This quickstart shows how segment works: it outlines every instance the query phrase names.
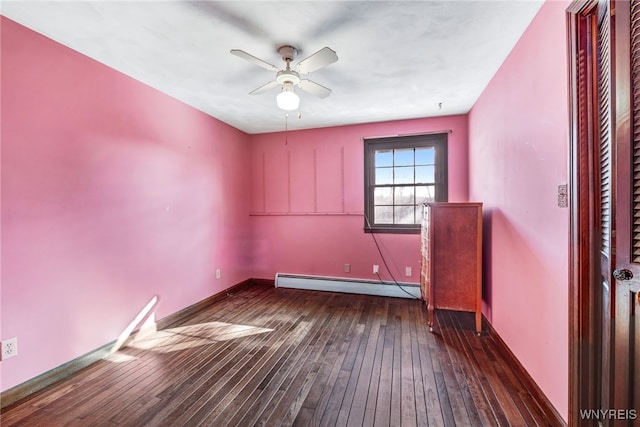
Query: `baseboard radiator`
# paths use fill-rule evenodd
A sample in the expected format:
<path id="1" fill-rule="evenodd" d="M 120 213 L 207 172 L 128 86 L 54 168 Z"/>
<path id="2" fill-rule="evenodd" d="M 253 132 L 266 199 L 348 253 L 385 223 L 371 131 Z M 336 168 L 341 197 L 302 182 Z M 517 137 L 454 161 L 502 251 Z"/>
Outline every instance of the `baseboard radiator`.
<path id="1" fill-rule="evenodd" d="M 418 284 L 408 283 L 383 282 L 363 279 L 354 279 L 290 274 L 284 273 L 277 273 L 275 279 L 275 287 L 325 291 L 383 296 L 416 299 L 420 298 L 420 288 Z"/>

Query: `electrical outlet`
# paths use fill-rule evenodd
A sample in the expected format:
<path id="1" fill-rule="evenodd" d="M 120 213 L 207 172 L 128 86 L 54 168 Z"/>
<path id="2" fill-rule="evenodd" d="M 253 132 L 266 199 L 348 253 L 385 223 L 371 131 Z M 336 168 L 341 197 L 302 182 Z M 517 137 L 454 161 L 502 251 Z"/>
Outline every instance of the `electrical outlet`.
<path id="1" fill-rule="evenodd" d="M 346 263 L 348 264 L 344 264 L 344 271 L 345 273 L 349 273 L 351 271 L 351 267 L 350 264 Z"/>
<path id="2" fill-rule="evenodd" d="M 378 274 L 379 272 L 379 265 L 373 265 L 373 274 Z"/>
<path id="3" fill-rule="evenodd" d="M 13 337 L 6 340 L 2 341 L 1 345 L 2 349 L 2 356 L 1 360 L 8 359 L 17 356 L 18 352 L 17 337 Z"/>
<path id="4" fill-rule="evenodd" d="M 412 276 L 412 268 L 408 266 L 409 267 L 406 267 L 405 271 L 405 275 L 408 277 Z"/>
<path id="5" fill-rule="evenodd" d="M 220 279 L 221 277 L 221 269 L 216 269 L 215 273 L 216 279 Z"/>

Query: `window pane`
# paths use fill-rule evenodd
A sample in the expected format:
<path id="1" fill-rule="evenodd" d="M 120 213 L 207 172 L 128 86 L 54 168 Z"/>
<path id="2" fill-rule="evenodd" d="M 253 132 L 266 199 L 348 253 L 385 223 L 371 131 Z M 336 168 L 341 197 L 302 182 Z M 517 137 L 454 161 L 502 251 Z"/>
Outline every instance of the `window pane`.
<path id="1" fill-rule="evenodd" d="M 394 184 L 410 184 L 414 183 L 414 167 L 394 167 Z"/>
<path id="2" fill-rule="evenodd" d="M 406 187 L 395 187 L 395 193 L 394 204 L 399 205 L 415 205 L 414 198 L 414 194 L 415 192 L 413 187 Z"/>
<path id="3" fill-rule="evenodd" d="M 414 166 L 414 149 L 399 149 L 394 151 L 394 166 Z"/>
<path id="4" fill-rule="evenodd" d="M 437 192 L 444 202 L 447 198 L 447 178 L 446 174 L 447 154 L 447 133 L 440 134 L 417 135 L 377 138 L 365 138 L 364 175 L 364 197 L 365 225 L 366 231 L 397 233 L 418 231 L 422 216 L 422 203 L 436 201 L 436 171 L 438 182 Z M 369 220 L 374 226 L 369 230 Z"/>
<path id="5" fill-rule="evenodd" d="M 435 166 L 416 166 L 415 171 L 416 176 L 414 181 L 417 183 L 435 183 L 435 176 L 434 178 L 435 171 Z"/>
<path id="6" fill-rule="evenodd" d="M 412 204 L 412 206 L 396 206 L 394 209 L 394 223 L 399 224 L 415 224 L 414 215 L 415 208 Z"/>
<path id="7" fill-rule="evenodd" d="M 375 150 L 375 167 L 388 166 L 393 166 L 393 150 Z"/>
<path id="8" fill-rule="evenodd" d="M 431 165 L 435 164 L 435 148 L 417 148 L 415 151 L 415 165 Z"/>
<path id="9" fill-rule="evenodd" d="M 374 223 L 379 224 L 393 224 L 393 206 L 376 206 L 374 212 L 375 217 L 374 219 Z"/>
<path id="10" fill-rule="evenodd" d="M 393 205 L 393 187 L 383 187 L 381 188 L 374 188 L 374 205 Z"/>
<path id="11" fill-rule="evenodd" d="M 416 204 L 419 204 L 427 202 L 431 202 L 435 201 L 435 193 L 434 195 L 435 188 L 434 184 L 429 186 L 416 186 Z"/>
<path id="12" fill-rule="evenodd" d="M 393 184 L 393 168 L 375 168 L 375 184 L 380 185 Z"/>

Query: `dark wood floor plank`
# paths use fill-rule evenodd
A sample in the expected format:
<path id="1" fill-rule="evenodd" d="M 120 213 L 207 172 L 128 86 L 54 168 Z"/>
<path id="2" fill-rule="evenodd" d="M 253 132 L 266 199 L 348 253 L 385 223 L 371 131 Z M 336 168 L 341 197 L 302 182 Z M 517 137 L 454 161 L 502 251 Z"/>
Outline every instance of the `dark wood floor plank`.
<path id="1" fill-rule="evenodd" d="M 432 355 L 432 347 L 429 343 L 428 338 L 434 339 L 434 335 L 428 332 L 427 321 L 427 312 L 425 304 L 421 304 L 418 309 L 416 315 L 417 324 L 416 327 L 417 340 L 419 349 L 419 364 L 422 375 L 423 388 L 426 410 L 427 425 L 434 426 L 440 426 L 445 425 L 443 414 L 443 410 L 439 395 L 438 384 L 436 380 L 435 372 L 440 370 L 437 358 Z"/>
<path id="2" fill-rule="evenodd" d="M 236 416 L 241 416 L 240 420 L 236 421 L 237 417 L 232 419 L 228 424 L 249 425 L 256 424 L 265 411 L 270 409 L 270 405 L 288 374 L 291 368 L 299 356 L 298 349 L 303 348 L 317 336 L 319 330 L 311 319 L 308 323 L 308 330 L 304 338 L 296 341 L 292 341 L 284 351 L 277 355 L 278 359 L 265 365 L 263 370 L 259 372 L 249 386 L 245 388 L 244 397 L 237 399 L 244 402 L 244 407 L 249 408 L 244 411 L 242 406 L 237 412 Z"/>
<path id="3" fill-rule="evenodd" d="M 271 390 L 275 390 L 267 406 L 255 423 L 259 425 L 278 425 L 286 415 L 291 405 L 297 402 L 297 396 L 308 375 L 313 375 L 318 355 L 326 345 L 329 335 L 337 325 L 337 317 L 327 316 L 320 318 L 312 323 L 308 339 L 301 341 L 287 362 L 287 369 L 282 371 L 278 377 L 271 377 Z M 220 417 L 204 421 L 214 425 L 238 425 L 239 423 L 233 418 L 226 420 L 224 412 Z M 239 412 L 231 406 L 225 411 L 234 416 Z M 249 405 L 254 406 L 255 400 L 245 400 Z M 262 393 L 267 396 L 270 392 L 265 388 Z M 300 407 L 304 397 L 300 396 Z M 297 413 L 299 407 L 294 411 Z"/>
<path id="4" fill-rule="evenodd" d="M 365 330 L 365 325 L 361 323 L 357 323 L 354 328 L 344 359 L 342 361 L 339 371 L 327 400 L 326 404 L 323 409 L 323 414 L 319 425 L 324 426 L 335 426 L 343 400 L 347 391 L 347 387 L 351 376 L 351 371 L 358 358 L 358 350 L 360 346 L 360 342 Z"/>
<path id="5" fill-rule="evenodd" d="M 216 386 L 203 391 L 200 398 L 193 406 L 193 412 L 182 413 L 175 421 L 176 424 L 180 424 L 201 425 L 202 422 L 212 411 L 230 401 L 236 396 L 239 391 L 235 386 L 237 383 L 254 365 L 246 366 L 249 358 L 245 357 L 235 361 L 233 365 L 238 367 L 232 370 L 233 367 L 225 368 L 221 378 L 216 380 Z M 304 320 L 304 316 L 300 316 L 296 321 L 296 326 L 284 339 L 278 348 L 279 352 L 275 354 L 282 355 L 271 370 L 271 374 L 277 374 L 291 355 L 296 347 L 298 342 L 302 340 L 309 334 L 310 328 L 310 322 Z M 267 347 L 260 350 L 260 359 L 268 351 Z"/>
<path id="6" fill-rule="evenodd" d="M 448 395 L 454 420 L 457 425 L 471 426 L 471 423 L 464 402 L 461 389 L 461 384 L 458 380 L 454 371 L 453 365 L 455 362 L 451 360 L 447 345 L 445 338 L 447 332 L 442 332 L 443 345 L 440 348 L 439 352 L 440 364 Z"/>
<path id="7" fill-rule="evenodd" d="M 467 355 L 479 366 L 477 370 L 479 383 L 482 388 L 487 403 L 493 414 L 493 418 L 492 423 L 497 426 L 510 426 L 510 421 L 521 422 L 519 414 L 517 415 L 518 419 L 509 419 L 505 413 L 503 405 L 508 404 L 504 402 L 505 396 L 501 397 L 493 386 L 497 377 L 495 371 L 496 365 L 502 362 L 492 356 L 488 358 L 481 352 L 473 352 Z M 462 325 L 463 321 L 458 324 L 464 328 L 471 328 L 470 324 Z M 458 320 L 464 319 L 464 315 L 458 314 Z M 481 343 L 487 341 L 477 340 Z M 510 397 L 506 398 L 510 401 Z"/>
<path id="8" fill-rule="evenodd" d="M 396 323 L 392 320 L 395 316 L 395 306 L 389 305 L 387 316 L 387 325 L 385 328 L 385 333 L 382 352 L 381 369 L 380 378 L 378 384 L 378 392 L 376 402 L 374 421 L 374 426 L 386 426 L 390 425 L 391 419 L 392 391 L 393 363 L 393 357 L 396 329 Z"/>
<path id="9" fill-rule="evenodd" d="M 478 413 L 474 399 L 471 391 L 477 384 L 468 365 L 470 356 L 464 347 L 458 336 L 458 329 L 455 328 L 451 312 L 443 311 L 440 316 L 447 322 L 448 326 L 443 332 L 443 336 L 451 362 L 452 370 L 458 384 L 467 384 L 467 387 L 460 387 L 460 394 L 465 407 L 469 426 L 481 426 L 482 422 Z M 459 357 L 464 354 L 467 357 Z"/>
<path id="10" fill-rule="evenodd" d="M 305 363 L 309 355 L 308 346 L 315 346 L 327 330 L 333 329 L 330 325 L 339 323 L 340 314 L 336 312 L 331 294 L 324 294 L 325 299 L 321 305 L 322 310 L 317 313 L 324 313 L 317 316 L 306 316 L 310 321 L 310 331 L 307 337 L 299 342 L 296 347 L 291 348 L 286 357 L 281 359 L 282 369 L 271 370 L 258 385 L 249 387 L 246 394 L 238 399 L 237 404 L 242 404 L 251 410 L 244 411 L 243 406 L 237 407 L 233 418 L 227 419 L 223 413 L 220 418 L 215 420 L 217 424 L 224 422 L 228 425 L 249 425 L 254 423 L 261 424 L 270 414 L 287 388 L 287 381 L 292 381 L 299 371 L 299 363 Z M 230 413 L 234 412 L 235 404 L 226 409 Z M 286 412 L 286 408 L 279 408 L 278 411 Z M 311 360 L 307 367 L 315 366 Z M 316 352 L 311 358 L 318 356 Z"/>
<path id="11" fill-rule="evenodd" d="M 400 313 L 402 321 L 401 323 L 402 327 L 400 339 L 400 351 L 398 355 L 400 360 L 400 397 L 401 401 L 400 408 L 400 418 L 402 426 L 417 426 L 415 383 L 413 365 L 414 367 L 411 339 L 412 341 L 411 326 L 411 321 L 407 305 L 402 305 Z"/>
<path id="12" fill-rule="evenodd" d="M 205 365 L 196 365 L 197 369 L 191 373 L 188 380 L 182 383 L 184 387 L 180 390 L 169 390 L 158 395 L 164 399 L 174 400 L 172 405 L 167 404 L 160 406 L 160 411 L 151 407 L 143 422 L 155 423 L 166 422 L 188 410 L 195 405 L 201 394 L 192 390 L 210 390 L 211 378 L 217 378 L 218 372 L 223 372 L 226 368 L 228 362 L 236 359 L 250 345 L 256 352 L 263 347 L 276 351 L 276 344 L 285 338 L 287 334 L 297 325 L 280 317 L 279 310 L 288 308 L 282 301 L 269 304 L 266 310 L 262 310 L 260 316 L 265 323 L 260 323 L 257 318 L 249 322 L 243 318 L 234 320 L 255 325 L 260 325 L 268 329 L 274 329 L 273 333 L 261 335 L 259 340 L 246 342 L 242 345 L 238 345 L 231 340 L 219 347 L 215 358 Z"/>
<path id="13" fill-rule="evenodd" d="M 417 323 L 419 318 L 417 310 L 421 309 L 421 305 L 415 305 L 408 306 L 409 317 L 411 320 L 409 324 L 410 343 L 411 365 L 413 380 L 414 403 L 415 407 L 416 423 L 417 427 L 424 427 L 428 426 L 428 418 L 426 406 L 425 386 L 423 379 L 422 370 L 420 360 L 420 351 L 418 337 Z"/>
<path id="14" fill-rule="evenodd" d="M 443 363 L 447 364 L 446 357 L 443 362 L 442 353 L 446 351 L 441 335 L 441 324 L 439 316 L 436 315 L 433 322 L 434 331 L 430 337 L 429 346 L 434 375 L 439 403 L 442 414 L 443 426 L 455 426 L 454 414 L 445 378 Z"/>
<path id="15" fill-rule="evenodd" d="M 323 362 L 318 378 L 311 387 L 299 413 L 294 421 L 293 425 L 300 426 L 318 426 L 326 409 L 332 389 L 339 374 L 353 336 L 358 320 L 355 316 L 350 315 L 341 319 L 341 324 L 345 327 L 338 332 L 334 338 L 326 357 Z"/>
<path id="16" fill-rule="evenodd" d="M 380 386 L 380 380 L 382 365 L 382 357 L 384 346 L 384 341 L 386 328 L 386 324 L 381 324 L 376 345 L 374 360 L 373 362 L 372 375 L 367 393 L 367 398 L 363 421 L 362 426 L 374 426 L 378 395 L 378 391 Z"/>
<path id="17" fill-rule="evenodd" d="M 361 317 L 359 323 L 364 324 L 365 326 L 358 351 L 358 355 L 353 364 L 345 392 L 338 415 L 336 422 L 336 426 L 346 426 L 348 422 L 350 413 L 356 399 L 356 391 L 359 380 L 369 383 L 371 376 L 366 367 L 362 369 L 363 362 L 368 359 L 366 353 L 367 349 L 371 349 L 370 345 L 371 329 L 376 326 L 375 317 L 375 305 L 373 300 L 367 300 L 369 302 L 361 312 Z M 361 409 L 366 405 L 366 401 L 362 402 L 359 398 L 357 404 Z"/>
<path id="18" fill-rule="evenodd" d="M 344 330 L 344 326 L 347 322 L 342 321 L 344 316 L 348 315 L 344 307 L 340 308 L 336 307 L 333 314 L 330 316 L 331 322 L 327 325 L 322 327 L 322 336 L 314 345 L 309 347 L 303 364 L 297 371 L 296 377 L 292 381 L 283 395 L 279 406 L 282 411 L 274 411 L 270 417 L 271 422 L 275 425 L 279 424 L 288 426 L 293 424 L 297 415 L 305 402 L 312 386 L 318 378 L 318 374 L 322 366 L 322 362 L 328 355 L 331 349 L 330 343 L 341 330 Z M 282 415 L 278 413 L 284 411 Z"/>
<path id="19" fill-rule="evenodd" d="M 168 384 L 193 384 L 193 377 L 197 371 L 193 369 L 180 369 L 184 366 L 208 366 L 220 354 L 211 348 L 216 343 L 204 323 L 194 324 L 192 329 L 177 340 L 169 338 L 169 342 L 175 346 L 164 346 L 163 351 L 157 353 L 152 360 L 155 366 L 148 366 L 146 377 L 127 392 L 132 395 L 129 406 L 115 405 L 102 407 L 102 411 L 106 413 L 115 413 L 111 420 L 117 423 L 123 423 L 125 414 L 131 413 L 144 414 L 151 408 L 157 408 L 167 395 Z M 91 416 L 82 418 L 89 422 L 100 420 L 100 415 L 97 410 Z M 221 328 L 216 326 L 215 330 L 219 332 L 223 329 L 229 330 L 229 326 Z M 212 341 L 202 342 L 204 337 L 212 338 Z M 174 399 L 178 398 L 178 393 L 171 393 Z M 223 334 L 228 337 L 229 333 Z"/>
<path id="20" fill-rule="evenodd" d="M 434 333 L 427 330 L 425 305 L 413 300 L 284 289 L 255 284 L 219 300 L 147 337 L 137 336 L 116 353 L 87 367 L 70 377 L 8 407 L 0 415 L 1 426 L 87 426 L 261 425 L 276 426 L 442 426 L 507 425 L 546 426 L 551 424 L 544 417 L 554 410 L 541 406 L 544 399 L 535 398 L 516 372 L 512 370 L 502 349 L 489 333 L 479 337 L 473 334 L 473 316 L 466 313 L 436 310 Z"/>
<path id="21" fill-rule="evenodd" d="M 35 394 L 28 399 L 33 404 L 13 406 L 14 409 L 4 411 L 0 416 L 2 423 L 9 424 L 28 418 L 33 417 L 36 412 L 52 404 L 59 399 L 68 394 L 72 393 L 77 386 L 77 382 L 70 382 L 62 382 L 53 385 L 46 389 Z"/>
<path id="22" fill-rule="evenodd" d="M 380 364 L 375 373 L 375 361 L 379 344 L 384 341 L 380 340 L 381 323 L 386 321 L 386 317 L 384 314 L 384 306 L 378 302 L 375 309 L 373 319 L 367 338 L 361 365 L 354 392 L 354 397 L 350 406 L 346 423 L 348 425 L 365 425 L 365 412 L 367 405 L 367 401 L 371 398 L 375 399 L 376 394 L 368 393 L 373 384 L 377 384 L 380 372 Z"/>
<path id="23" fill-rule="evenodd" d="M 402 321 L 398 313 L 393 319 L 395 323 L 395 329 L 393 347 L 391 393 L 390 423 L 401 419 L 402 399 L 402 395 L 401 391 L 402 387 L 402 373 L 401 369 L 402 363 L 401 355 L 402 353 L 401 346 L 402 328 Z"/>
<path id="24" fill-rule="evenodd" d="M 29 418 L 29 422 L 35 425 L 46 424 L 48 420 L 55 419 L 57 414 L 64 410 L 66 418 L 72 419 L 78 419 L 85 415 L 89 409 L 97 403 L 100 405 L 106 401 L 110 401 L 118 398 L 112 393 L 115 386 L 124 392 L 131 387 L 134 382 L 144 375 L 145 362 L 141 360 L 135 360 L 135 369 L 131 366 L 120 372 L 115 373 L 104 380 L 99 381 L 95 385 L 87 384 L 76 388 L 73 393 L 69 393 L 38 411 Z"/>
<path id="25" fill-rule="evenodd" d="M 493 364 L 494 372 L 497 381 L 491 381 L 491 386 L 501 404 L 501 412 L 503 412 L 511 425 L 518 426 L 534 426 L 538 423 L 532 422 L 530 410 L 536 410 L 533 405 L 528 407 L 521 400 L 522 396 L 519 389 L 521 385 L 520 380 L 515 377 L 509 378 L 504 372 L 512 370 L 506 364 L 506 362 L 501 356 L 496 357 L 492 357 L 491 360 L 496 360 Z M 544 417 L 543 413 L 539 411 L 539 416 Z M 503 380 L 505 384 L 500 384 Z M 484 350 L 491 351 L 489 348 Z"/>
<path id="26" fill-rule="evenodd" d="M 482 368 L 476 361 L 472 345 L 481 339 L 475 334 L 475 325 L 471 325 L 473 329 L 463 329 L 464 327 L 456 322 L 457 316 L 450 316 L 450 320 L 453 322 L 454 328 L 452 331 L 459 344 L 455 346 L 463 357 L 461 366 L 462 376 L 467 379 L 468 389 L 468 408 L 473 415 L 472 420 L 473 424 L 482 426 L 496 424 L 495 417 L 489 407 L 489 403 L 487 400 L 478 377 L 484 375 Z M 461 329 L 455 329 L 456 326 Z"/>

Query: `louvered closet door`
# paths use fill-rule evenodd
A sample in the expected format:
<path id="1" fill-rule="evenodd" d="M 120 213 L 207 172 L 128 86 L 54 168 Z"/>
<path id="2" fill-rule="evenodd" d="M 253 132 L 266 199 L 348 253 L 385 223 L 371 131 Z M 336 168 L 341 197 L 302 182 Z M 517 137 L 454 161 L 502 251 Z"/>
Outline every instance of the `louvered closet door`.
<path id="1" fill-rule="evenodd" d="M 613 354 L 613 400 L 611 408 L 635 410 L 636 420 L 619 420 L 616 425 L 639 425 L 640 421 L 640 236 L 640 0 L 615 2 L 615 77 L 615 99 L 613 103 L 615 136 L 614 145 L 616 153 L 615 167 L 616 207 L 614 220 L 616 232 L 615 239 L 614 303 Z"/>
<path id="2" fill-rule="evenodd" d="M 612 300 L 611 277 L 616 254 L 612 249 L 614 242 L 613 219 L 617 211 L 614 202 L 614 150 L 612 136 L 612 83 L 611 66 L 612 62 L 611 41 L 611 26 L 612 20 L 609 1 L 600 2 L 595 15 L 595 63 L 593 67 L 595 71 L 595 107 L 593 113 L 594 152 L 597 174 L 595 187 L 596 193 L 596 221 L 599 231 L 597 235 L 600 260 L 600 287 L 594 303 L 600 306 L 601 314 L 600 318 L 601 338 L 600 342 L 601 368 L 600 401 L 603 408 L 611 408 L 611 379 L 612 365 L 611 348 Z"/>
<path id="3" fill-rule="evenodd" d="M 640 95 L 640 0 L 576 0 L 570 5 L 572 75 L 575 83 L 574 98 L 576 109 L 574 119 L 578 133 L 571 150 L 577 161 L 575 180 L 577 216 L 573 216 L 578 232 L 573 255 L 577 254 L 578 263 L 574 265 L 578 285 L 577 294 L 578 308 L 570 307 L 578 322 L 573 323 L 577 353 L 571 384 L 577 397 L 571 400 L 573 408 L 570 420 L 577 425 L 591 425 L 577 416 L 579 409 L 616 410 L 615 417 L 607 416 L 599 426 L 640 426 Z"/>

